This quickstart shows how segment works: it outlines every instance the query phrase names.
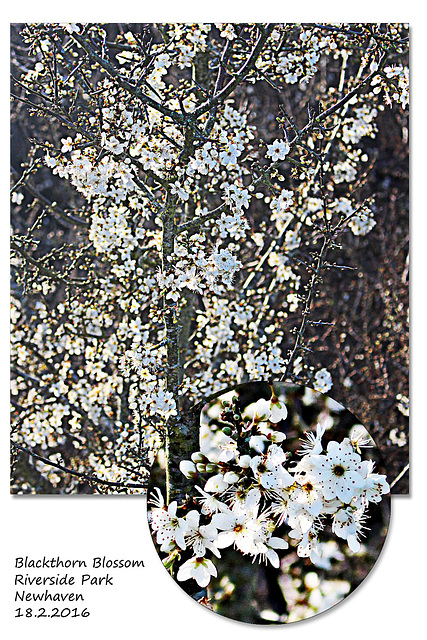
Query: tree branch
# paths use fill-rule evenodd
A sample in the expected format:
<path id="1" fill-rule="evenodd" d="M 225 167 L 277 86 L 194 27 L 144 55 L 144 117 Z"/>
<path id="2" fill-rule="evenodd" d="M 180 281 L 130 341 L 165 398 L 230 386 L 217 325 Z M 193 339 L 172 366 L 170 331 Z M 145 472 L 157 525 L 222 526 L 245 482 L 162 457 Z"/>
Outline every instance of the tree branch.
<path id="1" fill-rule="evenodd" d="M 125 484 L 122 482 L 116 482 L 105 480 L 96 476 L 85 474 L 87 473 L 78 472 L 68 468 L 58 463 L 56 463 L 37 454 L 29 449 L 11 441 L 11 444 L 14 448 L 26 453 L 36 459 L 50 466 L 66 473 L 83 479 L 89 482 L 93 482 L 109 486 L 127 488 L 132 488 L 147 489 L 147 483 L 129 483 Z"/>
<path id="2" fill-rule="evenodd" d="M 196 119 L 201 115 L 210 110 L 226 99 L 243 80 L 254 68 L 257 60 L 267 40 L 274 28 L 274 24 L 268 24 L 261 30 L 260 28 L 260 34 L 248 58 L 231 81 L 221 90 L 215 94 L 207 101 L 193 111 L 193 115 Z"/>

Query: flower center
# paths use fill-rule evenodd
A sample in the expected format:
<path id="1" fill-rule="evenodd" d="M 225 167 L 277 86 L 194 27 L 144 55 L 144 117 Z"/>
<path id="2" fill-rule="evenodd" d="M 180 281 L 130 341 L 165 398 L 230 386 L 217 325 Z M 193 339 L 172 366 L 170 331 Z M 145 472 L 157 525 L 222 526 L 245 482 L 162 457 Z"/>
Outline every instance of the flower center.
<path id="1" fill-rule="evenodd" d="M 339 477 L 343 476 L 345 472 L 345 468 L 341 465 L 335 465 L 333 469 L 333 474 Z"/>

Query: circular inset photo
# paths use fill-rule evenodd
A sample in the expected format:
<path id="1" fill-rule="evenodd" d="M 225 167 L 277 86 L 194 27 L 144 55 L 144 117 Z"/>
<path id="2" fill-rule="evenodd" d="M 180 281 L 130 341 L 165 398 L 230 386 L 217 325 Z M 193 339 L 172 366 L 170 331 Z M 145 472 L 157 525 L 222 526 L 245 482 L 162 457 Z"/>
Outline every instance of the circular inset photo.
<path id="1" fill-rule="evenodd" d="M 306 387 L 281 383 L 250 382 L 226 391 L 204 406 L 200 415 L 199 447 L 172 472 L 168 466 L 168 448 L 160 451 L 151 473 L 147 498 L 149 526 L 155 546 L 165 568 L 182 589 L 202 605 L 219 614 L 243 622 L 257 624 L 287 624 L 307 619 L 328 610 L 351 594 L 363 581 L 374 567 L 385 541 L 390 517 L 390 489 L 380 453 L 366 429 L 353 414 L 330 397 Z"/>

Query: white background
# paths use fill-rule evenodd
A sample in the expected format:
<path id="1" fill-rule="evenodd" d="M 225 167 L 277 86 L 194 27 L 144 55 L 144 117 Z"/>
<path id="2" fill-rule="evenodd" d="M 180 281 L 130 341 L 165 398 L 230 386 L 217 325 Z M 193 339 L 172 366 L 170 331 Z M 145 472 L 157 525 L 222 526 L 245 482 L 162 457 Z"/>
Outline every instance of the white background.
<path id="1" fill-rule="evenodd" d="M 423 618 L 422 596 L 425 583 L 425 574 L 418 563 L 423 562 L 422 537 L 409 534 L 419 525 L 414 517 L 414 498 L 393 498 L 391 526 L 384 549 L 371 573 L 352 595 L 330 610 L 309 620 L 291 624 L 265 627 L 235 622 L 205 609 L 184 593 L 163 567 L 151 541 L 145 514 L 145 497 L 68 497 L 48 496 L 44 497 L 12 497 L 5 500 L 6 514 L 2 527 L 6 532 L 2 562 L 1 627 L 8 630 L 4 638 L 40 640 L 55 636 L 63 640 L 109 640 L 146 637 L 149 632 L 159 638 L 178 638 L 200 636 L 205 640 L 231 637 L 240 632 L 248 638 L 275 636 L 286 632 L 286 639 L 327 638 L 331 635 L 351 640 L 367 633 L 379 634 L 392 639 L 405 637 L 409 625 Z M 93 556 L 144 559 L 145 569 L 113 569 L 114 586 L 85 587 L 86 605 L 92 614 L 88 618 L 44 619 L 13 618 L 15 609 L 14 594 L 15 556 L 26 556 L 36 558 L 57 556 L 90 560 Z M 55 575 L 64 571 L 29 571 L 33 575 Z M 93 575 L 103 575 L 104 571 L 96 570 Z"/>
<path id="2" fill-rule="evenodd" d="M 3 73 L 2 128 L 2 182 L 4 231 L 0 237 L 6 244 L 8 233 L 8 171 L 9 125 L 8 98 L 9 22 L 34 21 L 178 22 L 187 21 L 343 21 L 408 21 L 411 26 L 411 234 L 411 354 L 411 416 L 412 448 L 411 497 L 393 497 L 391 525 L 384 549 L 371 574 L 353 594 L 328 612 L 299 623 L 265 627 L 234 622 L 211 612 L 191 600 L 169 576 L 161 564 L 152 544 L 146 521 L 145 499 L 140 497 L 48 496 L 23 497 L 8 495 L 8 296 L 9 288 L 7 243 L 0 254 L 1 270 L 0 320 L 2 367 L 1 401 L 3 434 L 1 440 L 0 489 L 1 510 L 0 627 L 6 640 L 38 640 L 55 637 L 64 640 L 107 640 L 153 636 L 171 639 L 202 636 L 204 640 L 233 637 L 243 633 L 247 638 L 272 637 L 284 633 L 289 640 L 340 638 L 361 640 L 366 635 L 390 639 L 420 636 L 418 624 L 425 625 L 426 544 L 425 435 L 427 427 L 424 412 L 426 379 L 425 366 L 425 300 L 427 217 L 424 191 L 427 183 L 426 141 L 425 137 L 427 106 L 424 86 L 427 34 L 423 25 L 422 3 L 357 3 L 327 2 L 327 12 L 323 3 L 304 3 L 304 7 L 283 1 L 279 3 L 227 3 L 222 0 L 211 7 L 193 3 L 147 6 L 142 2 L 134 5 L 114 7 L 79 2 L 65 3 L 62 8 L 49 3 L 21 2 L 1 9 L 3 15 L 0 60 Z M 17 555 L 38 558 L 45 556 L 88 560 L 94 556 L 143 559 L 146 568 L 114 570 L 114 587 L 95 587 L 85 590 L 90 617 L 83 619 L 14 619 L 14 560 Z"/>

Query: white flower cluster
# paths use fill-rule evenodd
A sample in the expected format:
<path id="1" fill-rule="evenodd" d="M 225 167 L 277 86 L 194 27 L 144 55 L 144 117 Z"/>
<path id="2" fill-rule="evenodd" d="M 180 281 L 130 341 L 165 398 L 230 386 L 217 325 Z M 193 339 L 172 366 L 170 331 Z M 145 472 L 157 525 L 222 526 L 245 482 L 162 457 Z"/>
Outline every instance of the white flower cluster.
<path id="1" fill-rule="evenodd" d="M 146 379 L 150 374 L 157 373 L 164 364 L 166 349 L 164 346 L 158 347 L 146 342 L 142 345 L 136 342 L 134 342 L 129 350 L 127 350 L 122 358 L 120 368 L 127 377 L 133 369 L 139 377 Z"/>
<path id="2" fill-rule="evenodd" d="M 286 83 L 293 84 L 297 82 L 306 81 L 316 73 L 319 60 L 322 52 L 336 47 L 328 36 L 320 36 L 309 30 L 302 29 L 299 38 L 302 46 L 291 51 L 284 51 L 279 53 L 278 60 L 277 71 L 282 74 Z"/>
<path id="3" fill-rule="evenodd" d="M 186 242 L 176 242 L 174 252 L 174 268 L 167 273 L 158 271 L 156 277 L 159 287 L 167 291 L 165 297 L 174 301 L 179 299 L 184 288 L 203 294 L 205 290 L 219 292 L 218 282 L 230 288 L 235 274 L 242 268 L 242 262 L 236 258 L 232 250 L 235 245 L 229 245 L 230 248 L 221 248 L 219 242 L 208 255 L 201 241 L 205 236 L 201 234 L 197 234 L 190 237 Z"/>
<path id="4" fill-rule="evenodd" d="M 374 88 L 374 93 L 379 93 L 384 90 L 386 105 L 387 103 L 390 107 L 393 101 L 402 105 L 403 109 L 407 107 L 409 103 L 409 68 L 401 65 L 392 65 L 384 68 L 383 72 L 386 79 L 379 75 L 374 78 L 371 83 Z"/>
<path id="5" fill-rule="evenodd" d="M 220 31 L 220 36 L 228 40 L 232 40 L 236 38 L 237 36 L 236 31 L 235 33 L 234 25 L 230 23 L 215 23 L 215 25 Z"/>
<path id="6" fill-rule="evenodd" d="M 376 225 L 373 212 L 350 201 L 368 158 L 360 143 L 362 136 L 373 136 L 382 123 L 380 90 L 405 108 L 408 97 L 408 71 L 393 54 L 394 66 L 372 68 L 373 47 L 358 47 L 347 25 L 278 24 L 232 93 L 225 86 L 239 80 L 239 72 L 262 31 L 261 25 L 218 23 L 146 25 L 152 36 L 146 48 L 138 35 L 112 25 L 34 24 L 21 35 L 32 46 L 20 90 L 39 91 L 44 105 L 57 103 L 64 132 L 57 136 L 46 127 L 45 166 L 69 184 L 69 223 L 74 212 L 88 228 L 68 234 L 63 273 L 53 227 L 37 249 L 45 274 L 28 283 L 24 258 L 14 254 L 13 263 L 25 276 L 22 316 L 14 318 L 12 361 L 24 372 L 11 383 L 16 407 L 23 408 L 15 441 L 54 450 L 65 443 L 107 451 L 104 459 L 85 456 L 82 468 L 94 461 L 91 472 L 102 476 L 115 450 L 127 462 L 125 443 L 153 450 L 169 416 L 177 409 L 162 380 L 168 365 L 164 347 L 151 348 L 167 340 L 163 314 L 165 306 L 190 340 L 182 360 L 182 394 L 190 401 L 240 380 L 265 378 L 285 371 L 284 350 L 291 345 L 286 318 L 303 307 L 301 258 L 308 254 L 324 218 L 346 218 L 352 234 L 363 235 Z M 291 113 L 294 96 L 303 96 L 305 104 L 315 104 L 313 96 L 324 95 L 326 109 L 359 84 L 361 88 L 322 130 L 306 125 L 301 110 L 299 135 L 284 121 L 277 130 L 272 126 L 275 114 L 258 102 L 262 89 L 253 83 L 299 84 L 288 88 Z M 320 138 L 324 139 L 327 202 L 318 195 L 315 153 Z M 167 201 L 174 209 L 174 238 L 165 242 L 164 225 Z M 332 383 L 329 372 L 313 372 L 313 387 L 326 392 Z M 216 106 L 210 109 L 211 89 L 222 70 L 225 74 Z M 81 49 L 81 38 L 109 64 L 103 68 Z M 370 87 L 364 85 L 364 59 L 378 75 Z M 304 351 L 294 363 L 295 375 L 309 371 Z M 399 41 L 403 26 L 389 27 L 391 40 Z M 65 294 L 62 279 L 76 283 L 75 293 Z M 23 194 L 13 190 L 12 203 L 24 206 Z M 337 192 L 349 196 L 334 201 L 332 181 L 340 186 Z M 20 217 L 12 230 L 21 244 Z M 371 28 L 357 27 L 371 42 Z M 140 92 L 149 97 L 147 101 L 134 97 Z M 13 290 L 21 300 L 20 286 Z"/>
<path id="7" fill-rule="evenodd" d="M 45 157 L 45 162 L 59 177 L 68 179 L 73 186 L 88 199 L 95 196 L 110 197 L 118 203 L 122 202 L 137 191 L 137 186 L 133 179 L 132 169 L 128 161 L 114 159 L 110 156 L 105 156 L 98 164 L 94 154 L 83 155 L 79 149 L 71 152 L 71 158 L 68 162 L 65 158 L 52 157 L 48 152 Z M 79 141 L 76 137 L 75 145 Z"/>
<path id="8" fill-rule="evenodd" d="M 335 183 L 353 182 L 357 176 L 357 172 L 355 167 L 350 158 L 346 158 L 345 160 L 337 162 L 333 168 L 333 179 Z"/>
<path id="9" fill-rule="evenodd" d="M 177 44 L 178 42 L 176 61 L 178 67 L 182 69 L 188 67 L 190 67 L 197 53 L 205 50 L 207 43 L 207 37 L 212 25 L 207 23 L 184 24 L 176 23 L 170 26 L 169 35 Z"/>
<path id="10" fill-rule="evenodd" d="M 269 343 L 263 341 L 261 349 L 250 349 L 251 342 L 248 343 L 248 349 L 243 355 L 243 360 L 245 364 L 245 369 L 252 379 L 261 379 L 266 377 L 272 373 L 277 374 L 284 370 L 285 360 L 282 356 L 280 346 L 281 338 L 279 335 L 273 342 Z"/>
<path id="11" fill-rule="evenodd" d="M 153 379 L 144 383 L 144 395 L 135 398 L 134 402 L 129 403 L 130 408 L 138 411 L 143 415 L 155 417 L 160 417 L 166 420 L 171 416 L 177 415 L 176 403 L 171 392 L 167 391 L 166 386 L 166 382 L 162 379 Z"/>
<path id="12" fill-rule="evenodd" d="M 280 233 L 288 226 L 294 215 L 289 210 L 293 203 L 293 199 L 294 195 L 292 191 L 285 189 L 283 189 L 278 196 L 271 199 L 269 206 L 272 212 L 271 219 L 275 222 L 276 230 Z"/>
<path id="13" fill-rule="evenodd" d="M 212 253 L 210 258 L 212 265 L 211 275 L 213 279 L 212 282 L 215 282 L 216 279 L 221 278 L 223 283 L 230 287 L 231 287 L 233 278 L 236 272 L 243 266 L 240 260 L 235 257 L 228 248 L 226 249 L 220 249 Z"/>
<path id="14" fill-rule="evenodd" d="M 277 550 L 296 545 L 298 557 L 308 558 L 314 563 L 321 561 L 323 547 L 320 536 L 329 518 L 333 535 L 346 541 L 351 552 L 359 552 L 361 530 L 365 528 L 369 503 L 378 503 L 390 489 L 385 476 L 375 473 L 373 460 L 363 460 L 359 448 L 370 443 L 363 437 L 363 431 L 354 429 L 351 435 L 340 442 L 329 440 L 325 451 L 322 443 L 325 427 L 318 424 L 315 432 L 308 432 L 299 450 L 299 460 L 292 461 L 282 445 L 287 436 L 276 427 L 287 415 L 286 403 L 273 394 L 270 400 L 261 399 L 247 409 L 246 414 L 233 416 L 237 406 L 230 402 L 224 402 L 221 418 L 234 427 L 224 427 L 222 443 L 210 450 L 205 447 L 191 456 L 191 460 L 181 462 L 180 469 L 185 476 L 195 481 L 192 508 L 187 510 L 174 501 L 166 507 L 159 489 L 149 516 L 152 531 L 162 552 L 168 554 L 163 563 L 169 567 L 179 562 L 181 552 L 191 550 L 193 555 L 179 566 L 176 575 L 178 581 L 193 579 L 204 588 L 218 572 L 212 560 L 207 557 L 208 552 L 219 558 L 221 549 L 232 546 L 243 554 L 279 567 L 280 561 Z M 274 535 L 278 527 L 287 526 L 287 540 L 281 533 Z"/>
<path id="15" fill-rule="evenodd" d="M 375 137 L 377 129 L 375 121 L 379 111 L 374 107 L 365 104 L 354 108 L 352 117 L 346 118 L 343 124 L 342 135 L 342 140 L 346 143 L 358 144 L 363 136 Z"/>

